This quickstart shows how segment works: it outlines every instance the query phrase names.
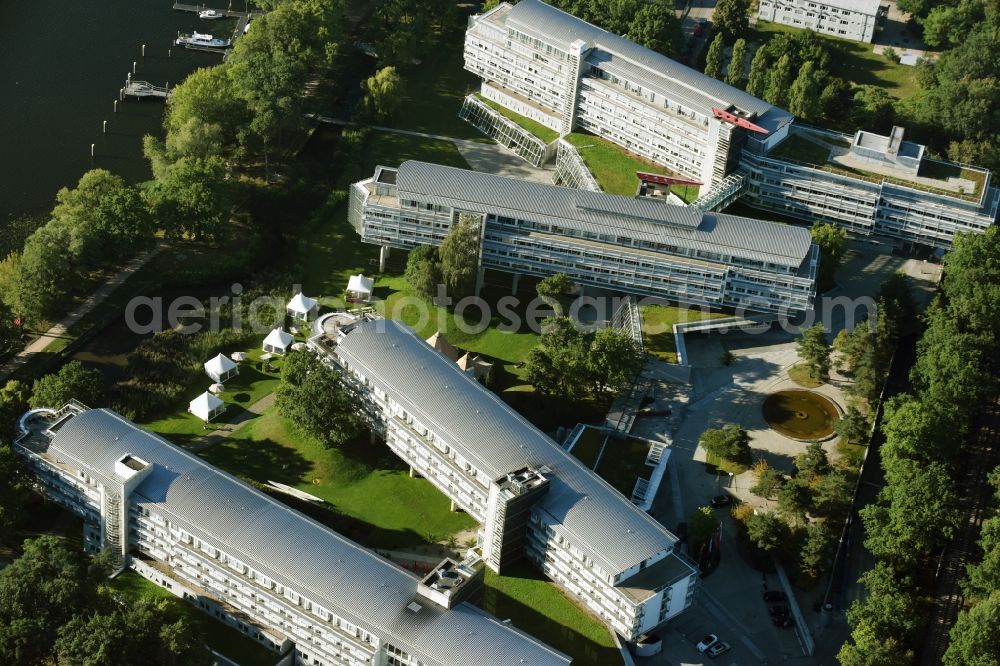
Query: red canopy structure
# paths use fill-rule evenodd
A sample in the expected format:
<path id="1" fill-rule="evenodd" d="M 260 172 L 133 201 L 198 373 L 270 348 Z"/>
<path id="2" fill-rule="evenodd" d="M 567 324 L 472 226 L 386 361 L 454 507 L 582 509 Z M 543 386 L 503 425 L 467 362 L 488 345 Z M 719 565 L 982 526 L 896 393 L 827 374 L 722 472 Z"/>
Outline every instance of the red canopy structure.
<path id="1" fill-rule="evenodd" d="M 750 121 L 718 108 L 713 107 L 713 114 L 718 118 L 749 130 L 765 134 L 769 134 L 769 131 L 757 125 L 750 122 Z"/>
<path id="2" fill-rule="evenodd" d="M 653 183 L 663 185 L 689 185 L 700 186 L 704 184 L 699 181 L 691 179 L 647 173 L 648 172 L 636 172 L 637 177 L 641 182 Z"/>

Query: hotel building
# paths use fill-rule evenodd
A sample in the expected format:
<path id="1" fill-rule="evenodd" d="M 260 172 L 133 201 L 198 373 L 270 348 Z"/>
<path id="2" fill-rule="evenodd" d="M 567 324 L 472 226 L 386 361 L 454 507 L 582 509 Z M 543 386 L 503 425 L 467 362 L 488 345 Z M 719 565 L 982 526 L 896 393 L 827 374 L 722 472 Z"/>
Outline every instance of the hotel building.
<path id="1" fill-rule="evenodd" d="M 512 6 L 506 3 L 470 19 L 465 38 L 465 68 L 481 77 L 481 96 L 563 134 L 578 129 L 602 136 L 627 150 L 702 184 L 696 207 L 713 211 L 739 198 L 748 205 L 798 218 L 805 222 L 826 221 L 846 227 L 851 233 L 883 236 L 906 243 L 949 249 L 956 232 L 979 232 L 995 223 L 1000 195 L 987 170 L 923 157 L 923 147 L 903 140 L 900 128 L 885 138 L 866 131 L 847 136 L 794 124 L 791 114 L 619 36 L 611 34 L 539 0 L 523 0 Z M 816 3 L 805 0 L 760 0 L 761 18 L 812 28 L 828 34 L 869 41 L 880 11 L 876 0 Z M 528 160 L 539 164 L 555 151 L 472 96 L 460 114 Z M 804 162 L 801 152 L 788 149 L 802 137 L 824 137 L 831 156 L 814 155 Z"/>
<path id="2" fill-rule="evenodd" d="M 45 495 L 83 518 L 87 550 L 114 549 L 126 565 L 277 653 L 291 657 L 290 664 L 325 666 L 466 666 L 470 664 L 514 666 L 525 664 L 565 666 L 571 659 L 466 602 L 482 584 L 483 564 L 475 554 L 460 562 L 445 560 L 423 580 L 112 412 L 71 403 L 58 410 L 34 410 L 21 418 L 21 434 L 14 449 L 27 458 L 36 475 L 37 486 Z"/>
<path id="3" fill-rule="evenodd" d="M 365 242 L 409 250 L 418 245 L 439 245 L 460 217 L 477 220 L 482 231 L 480 268 L 510 273 L 543 276 L 565 272 L 574 282 L 688 303 L 765 312 L 795 313 L 810 309 L 814 293 L 819 249 L 812 244 L 808 229 L 673 205 L 659 198 L 621 196 L 562 187 L 408 160 L 397 168 L 378 167 L 374 176 L 350 187 L 349 221 Z"/>
<path id="4" fill-rule="evenodd" d="M 391 320 L 360 321 L 313 337 L 308 344 L 341 370 L 374 428 L 414 473 L 423 476 L 481 524 L 478 547 L 485 565 L 502 574 L 515 561 L 525 557 L 625 639 L 633 641 L 684 611 L 692 602 L 698 579 L 698 568 L 676 552 L 677 538 L 575 458 L 404 325 Z"/>
<path id="5" fill-rule="evenodd" d="M 747 132 L 756 127 L 776 136 L 793 120 L 792 115 L 727 84 L 704 75 L 673 60 L 599 28 L 538 0 L 523 0 L 515 5 L 504 3 L 483 14 L 470 18 L 465 40 L 465 68 L 482 78 L 482 96 L 563 134 L 578 128 L 605 137 L 626 149 L 704 184 L 703 192 L 735 168 Z"/>

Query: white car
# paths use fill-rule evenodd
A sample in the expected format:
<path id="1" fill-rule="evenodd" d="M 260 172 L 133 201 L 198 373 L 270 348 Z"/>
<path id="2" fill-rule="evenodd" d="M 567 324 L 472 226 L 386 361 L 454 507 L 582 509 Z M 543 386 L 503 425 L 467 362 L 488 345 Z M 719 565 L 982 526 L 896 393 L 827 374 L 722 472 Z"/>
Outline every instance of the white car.
<path id="1" fill-rule="evenodd" d="M 704 653 L 719 642 L 718 637 L 714 634 L 708 634 L 698 643 L 696 647 L 699 653 Z"/>

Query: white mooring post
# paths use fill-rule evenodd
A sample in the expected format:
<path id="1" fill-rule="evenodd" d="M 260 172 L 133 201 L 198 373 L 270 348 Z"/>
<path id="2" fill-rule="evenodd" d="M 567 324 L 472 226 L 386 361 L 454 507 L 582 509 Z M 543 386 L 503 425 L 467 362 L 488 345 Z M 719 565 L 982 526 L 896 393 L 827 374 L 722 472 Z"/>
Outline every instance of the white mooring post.
<path id="1" fill-rule="evenodd" d="M 91 145 L 91 149 L 90 154 L 91 152 L 91 158 L 93 158 L 95 154 L 95 144 L 92 143 Z"/>
<path id="2" fill-rule="evenodd" d="M 141 53 L 142 57 L 145 57 L 146 44 L 142 44 L 141 49 Z"/>
<path id="3" fill-rule="evenodd" d="M 113 105 L 113 112 L 116 113 L 117 113 L 117 108 L 118 100 L 114 100 Z"/>
<path id="4" fill-rule="evenodd" d="M 136 73 L 137 67 L 137 62 L 135 61 L 133 61 L 133 65 L 132 72 L 133 74 Z"/>
<path id="5" fill-rule="evenodd" d="M 102 133 L 106 134 L 107 132 L 107 120 L 104 120 L 103 123 L 102 129 Z"/>

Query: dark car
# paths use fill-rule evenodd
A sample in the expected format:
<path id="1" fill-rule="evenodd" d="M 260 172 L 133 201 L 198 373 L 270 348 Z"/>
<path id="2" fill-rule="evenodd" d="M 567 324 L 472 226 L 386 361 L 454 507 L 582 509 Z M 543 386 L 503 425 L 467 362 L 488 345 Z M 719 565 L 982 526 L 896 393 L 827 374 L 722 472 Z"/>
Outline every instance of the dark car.
<path id="1" fill-rule="evenodd" d="M 788 615 L 789 611 L 788 606 L 780 605 L 776 605 L 769 608 L 769 614 L 772 616 L 783 616 Z"/>
<path id="2" fill-rule="evenodd" d="M 765 590 L 762 594 L 763 600 L 766 602 L 775 602 L 786 601 L 787 597 L 785 593 L 781 591 L 775 590 Z"/>
<path id="3" fill-rule="evenodd" d="M 733 503 L 733 499 L 731 496 L 724 494 L 712 497 L 711 504 L 711 508 L 720 508 L 728 506 Z"/>

